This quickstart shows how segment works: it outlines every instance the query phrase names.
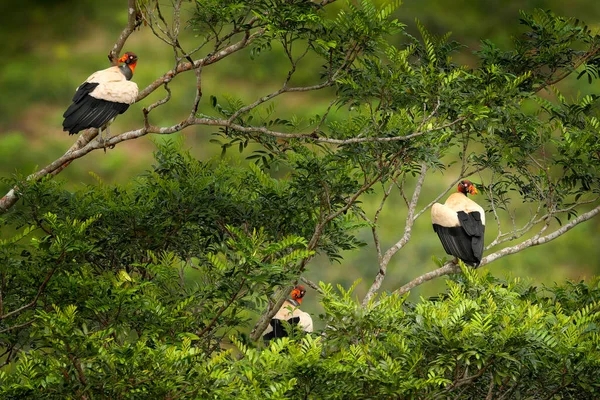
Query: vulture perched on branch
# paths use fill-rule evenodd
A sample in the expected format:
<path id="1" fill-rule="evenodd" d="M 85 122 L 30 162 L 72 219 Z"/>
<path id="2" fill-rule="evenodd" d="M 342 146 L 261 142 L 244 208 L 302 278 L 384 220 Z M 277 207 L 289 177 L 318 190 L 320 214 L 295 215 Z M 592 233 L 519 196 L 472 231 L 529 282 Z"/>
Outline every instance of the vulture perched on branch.
<path id="1" fill-rule="evenodd" d="M 313 324 L 311 316 L 307 313 L 298 309 L 306 292 L 304 286 L 298 285 L 291 291 L 291 299 L 286 300 L 277 313 L 270 322 L 270 324 L 265 331 L 262 338 L 267 342 L 274 338 L 279 338 L 289 336 L 289 332 L 286 331 L 286 326 L 282 323 L 285 321 L 291 325 L 299 325 L 304 332 L 313 332 Z"/>
<path id="2" fill-rule="evenodd" d="M 130 81 L 133 75 L 138 59 L 134 53 L 128 51 L 118 60 L 122 65 L 115 66 L 96 72 L 77 88 L 71 104 L 64 114 L 63 130 L 73 134 L 89 128 L 98 128 L 100 132 L 100 140 L 102 140 L 101 129 L 108 130 L 108 125 L 116 116 L 125 112 L 131 104 L 135 103 L 138 93 L 138 88 L 136 83 Z"/>
<path id="3" fill-rule="evenodd" d="M 433 228 L 438 235 L 446 253 L 462 260 L 465 264 L 477 267 L 481 261 L 484 244 L 485 216 L 483 208 L 466 196 L 477 194 L 477 190 L 469 180 L 462 180 L 458 185 L 458 193 L 451 194 L 444 205 L 436 203 L 432 206 L 431 213 Z"/>

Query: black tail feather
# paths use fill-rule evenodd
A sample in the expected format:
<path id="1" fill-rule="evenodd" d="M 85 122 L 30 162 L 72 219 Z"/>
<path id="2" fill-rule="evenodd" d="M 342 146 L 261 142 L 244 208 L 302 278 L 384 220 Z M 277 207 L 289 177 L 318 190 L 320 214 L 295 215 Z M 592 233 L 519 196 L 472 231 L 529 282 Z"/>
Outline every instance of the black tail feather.
<path id="1" fill-rule="evenodd" d="M 100 128 L 110 121 L 118 115 L 124 112 L 129 108 L 129 104 L 123 103 L 112 102 L 95 98 L 89 95 L 85 95 L 67 109 L 64 114 L 63 130 L 73 134 L 77 133 L 83 130 L 91 128 Z M 74 99 L 78 98 L 79 90 L 75 95 Z"/>
<path id="2" fill-rule="evenodd" d="M 470 236 L 461 226 L 453 227 L 445 227 L 437 224 L 433 224 L 434 230 L 438 235 L 446 253 L 460 259 L 467 264 L 473 266 L 478 266 L 481 261 L 483 250 L 483 234 L 480 236 Z"/>

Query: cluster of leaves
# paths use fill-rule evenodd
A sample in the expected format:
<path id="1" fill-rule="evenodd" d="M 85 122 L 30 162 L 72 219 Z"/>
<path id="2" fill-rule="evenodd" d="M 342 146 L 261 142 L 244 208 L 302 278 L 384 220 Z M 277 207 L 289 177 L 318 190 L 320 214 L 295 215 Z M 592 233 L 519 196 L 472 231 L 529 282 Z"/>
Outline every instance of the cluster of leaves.
<path id="1" fill-rule="evenodd" d="M 403 161 L 422 160 L 435 167 L 450 165 L 443 156 L 461 154 L 467 162 L 484 172 L 490 188 L 502 202 L 509 187 L 518 190 L 520 199 L 526 202 L 542 202 L 550 211 L 573 204 L 573 199 L 587 193 L 598 194 L 600 170 L 597 95 L 589 95 L 580 99 L 568 100 L 553 86 L 579 67 L 579 78 L 586 73 L 591 83 L 597 77 L 594 69 L 600 58 L 600 37 L 579 21 L 558 17 L 547 11 L 537 11 L 531 14 L 522 13 L 528 41 L 517 40 L 515 51 L 502 52 L 487 40 L 477 54 L 480 64 L 477 68 L 469 68 L 452 63 L 452 56 L 462 46 L 449 40 L 448 36 L 436 37 L 419 24 L 421 39 L 407 35 L 409 43 L 400 48 L 388 43 L 381 44 L 374 53 L 359 57 L 360 67 L 352 69 L 339 79 L 340 102 L 354 107 L 358 117 L 333 124 L 331 131 L 337 138 L 348 139 L 359 135 L 374 138 L 398 137 L 395 144 L 385 143 L 385 153 L 407 152 L 411 157 Z M 382 145 L 370 142 L 357 145 L 365 155 L 381 151 Z M 545 88 L 557 100 L 551 101 L 538 95 Z M 423 134 L 408 141 L 401 138 L 413 134 Z M 363 123 L 357 129 L 355 121 L 360 118 Z"/>
<path id="2" fill-rule="evenodd" d="M 245 127 L 245 131 L 223 128 L 220 132 L 223 150 L 237 143 L 241 151 L 254 141 L 264 146 L 251 156 L 268 166 L 276 153 L 299 149 L 298 145 L 319 137 L 341 142 L 343 146 L 328 148 L 371 177 L 380 175 L 382 182 L 392 178 L 394 169 L 414 170 L 424 163 L 432 169 L 445 169 L 461 158 L 465 174 L 467 164 L 474 168 L 468 172 L 480 172 L 483 183 L 493 195 L 496 209 L 507 209 L 511 201 L 535 203 L 553 217 L 567 209 L 569 218 L 577 213 L 574 206 L 583 195 L 585 201 L 600 195 L 600 127 L 596 94 L 568 101 L 554 85 L 570 76 L 587 77 L 590 84 L 598 78 L 597 70 L 600 57 L 600 37 L 580 21 L 557 16 L 548 11 L 522 13 L 523 35 L 515 40 L 515 50 L 503 51 L 487 40 L 476 54 L 479 65 L 473 68 L 457 64 L 451 58 L 463 47 L 446 36 L 436 37 L 418 22 L 420 37 L 409 35 L 392 15 L 399 4 L 395 2 L 379 7 L 367 0 L 346 7 L 333 16 L 311 2 L 275 2 L 282 12 L 257 11 L 253 14 L 265 31 L 254 45 L 269 48 L 274 40 L 281 44 L 290 61 L 288 80 L 295 73 L 300 59 L 310 52 L 322 59 L 322 82 L 335 87 L 336 95 L 332 101 L 339 107 L 348 107 L 348 116 L 340 119 L 318 116 L 305 122 L 273 116 L 274 104 L 262 105 L 264 98 L 254 105 L 231 99 L 222 107 L 213 96 L 213 105 L 218 115 Z M 282 141 L 263 133 L 268 128 L 291 133 L 309 130 L 303 140 L 293 139 Z M 297 55 L 292 49 L 293 45 L 305 49 Z M 248 2 L 245 7 L 259 7 L 259 3 Z M 259 117 L 261 108 L 267 117 Z"/>
<path id="3" fill-rule="evenodd" d="M 342 207 L 344 200 L 360 185 L 342 169 L 327 166 L 308 151 L 304 157 L 297 155 L 286 167 L 294 172 L 280 179 L 273 179 L 252 163 L 249 168 L 231 166 L 222 161 L 202 163 L 172 144 L 165 144 L 157 151 L 155 167 L 127 186 L 109 186 L 100 182 L 71 194 L 58 183 L 47 179 L 28 186 L 22 192 L 23 204 L 4 215 L 1 221 L 3 232 L 15 232 L 0 243 L 0 339 L 5 365 L 27 356 L 30 349 L 38 349 L 42 353 L 64 351 L 69 367 L 54 359 L 48 366 L 85 387 L 89 379 L 79 378 L 79 365 L 97 357 L 109 343 L 124 350 L 142 342 L 154 351 L 187 338 L 195 341 L 194 347 L 208 354 L 218 348 L 223 337 L 247 329 L 253 313 L 264 310 L 266 300 L 278 287 L 288 285 L 297 278 L 304 263 L 318 252 L 338 259 L 340 250 L 354 248 L 360 244 L 352 234 L 352 213 L 333 218 L 309 244 L 323 216 Z M 329 185 L 333 194 L 324 204 L 323 185 Z M 70 331 L 78 332 L 79 339 L 60 339 Z M 77 343 L 84 347 L 74 352 L 68 350 Z M 57 378 L 51 374 L 48 384 Z"/>
<path id="4" fill-rule="evenodd" d="M 38 312 L 31 332 L 38 346 L 22 353 L 10 370 L 4 369 L 0 374 L 2 398 L 60 398 L 64 396 L 120 398 L 203 398 L 288 399 L 445 398 L 449 396 L 470 399 L 492 397 L 592 399 L 600 393 L 596 374 L 600 364 L 600 282 L 580 283 L 540 290 L 517 280 L 501 281 L 487 274 L 465 269 L 463 275 L 449 278 L 447 291 L 438 298 L 408 303 L 405 296 L 385 295 L 363 307 L 353 296 L 352 289 L 335 292 L 330 285 L 322 284 L 325 330 L 320 334 L 274 340 L 266 347 L 258 348 L 233 338 L 237 351 L 218 349 L 209 353 L 196 346 L 197 336 L 179 332 L 176 338 L 139 336 L 129 330 L 92 330 L 75 306 L 54 307 Z M 114 288 L 136 286 L 135 279 L 122 275 L 114 278 Z M 153 316 L 159 321 L 177 316 L 164 314 Z"/>
<path id="5" fill-rule="evenodd" d="M 317 3 L 299 0 L 199 1 L 190 26 L 215 43 L 216 53 L 241 36 L 251 40 L 254 56 L 280 43 L 291 65 L 283 88 L 250 104 L 231 98 L 225 106 L 212 99 L 217 116 L 204 116 L 222 127 L 223 150 L 235 145 L 242 151 L 253 141 L 264 147 L 252 156 L 263 162 L 246 166 L 199 162 L 170 144 L 159 147 L 154 168 L 127 186 L 94 185 L 71 194 L 49 179 L 18 186 L 22 202 L 2 216 L 3 239 L 0 243 L 0 392 L 4 398 L 90 398 L 315 398 L 464 397 L 598 397 L 599 340 L 599 283 L 570 285 L 543 292 L 516 281 L 505 282 L 468 270 L 450 280 L 444 296 L 407 305 L 406 298 L 388 294 L 361 307 L 348 290 L 336 295 L 329 285 L 322 285 L 325 329 L 321 336 L 279 340 L 260 350 L 243 338 L 245 329 L 278 288 L 287 287 L 301 275 L 311 257 L 320 252 L 337 261 L 341 251 L 361 245 L 353 234 L 361 211 L 360 198 L 376 184 L 393 178 L 404 196 L 404 177 L 462 161 L 460 176 L 482 171 L 500 205 L 508 203 L 510 190 L 517 189 L 522 200 L 543 204 L 550 214 L 562 206 L 571 214 L 580 195 L 600 195 L 600 151 L 597 95 L 570 102 L 555 91 L 557 102 L 540 99 L 536 94 L 580 67 L 592 82 L 596 77 L 599 38 L 581 24 L 543 12 L 522 19 L 531 32 L 515 51 L 504 53 L 487 44 L 478 54 L 482 65 L 472 69 L 454 64 L 451 56 L 461 45 L 431 34 L 419 24 L 421 37 L 402 36 L 407 42 L 395 47 L 385 37 L 403 30 L 392 14 L 399 2 L 379 8 L 367 0 L 352 3 L 331 18 Z M 297 91 L 333 86 L 337 90 L 330 106 L 349 107 L 348 118 L 335 120 L 317 116 L 307 123 L 312 133 L 285 136 L 301 127 L 297 120 L 276 118 L 267 101 L 290 90 L 292 75 L 309 51 L 323 62 L 320 84 Z M 241 354 L 232 355 L 228 336 Z M 532 111 L 523 104 L 538 102 Z"/>

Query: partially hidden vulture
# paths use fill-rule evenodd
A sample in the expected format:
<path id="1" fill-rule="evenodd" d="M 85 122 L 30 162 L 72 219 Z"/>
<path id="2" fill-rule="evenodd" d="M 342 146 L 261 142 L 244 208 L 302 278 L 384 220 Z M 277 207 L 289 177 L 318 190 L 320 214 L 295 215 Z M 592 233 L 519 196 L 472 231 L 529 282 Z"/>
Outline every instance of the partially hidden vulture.
<path id="1" fill-rule="evenodd" d="M 313 323 L 310 314 L 300 310 L 299 307 L 306 292 L 304 286 L 298 285 L 291 292 L 291 298 L 286 300 L 282 306 L 271 320 L 269 325 L 263 335 L 263 339 L 267 342 L 275 338 L 285 337 L 289 335 L 283 322 L 284 321 L 291 325 L 297 325 L 305 332 L 313 332 Z"/>

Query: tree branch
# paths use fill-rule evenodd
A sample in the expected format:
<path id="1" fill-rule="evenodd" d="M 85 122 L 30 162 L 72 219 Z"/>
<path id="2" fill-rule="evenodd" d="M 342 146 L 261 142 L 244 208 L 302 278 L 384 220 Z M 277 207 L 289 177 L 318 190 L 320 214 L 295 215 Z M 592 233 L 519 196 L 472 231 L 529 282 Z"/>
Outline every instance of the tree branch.
<path id="1" fill-rule="evenodd" d="M 401 239 L 389 249 L 383 256 L 380 261 L 380 267 L 375 279 L 362 302 L 362 306 L 366 306 L 380 288 L 382 283 L 386 276 L 387 268 L 392 257 L 410 240 L 415 219 L 415 211 L 417 204 L 427 171 L 427 167 L 425 163 L 422 163 L 421 167 L 421 171 L 408 208 L 408 212 L 405 223 L 404 233 Z"/>
<path id="2" fill-rule="evenodd" d="M 537 88 L 534 89 L 534 93 L 536 93 L 547 87 L 555 84 L 561 81 L 566 78 L 588 60 L 598 53 L 600 50 L 600 45 L 582 56 L 578 60 L 573 63 L 573 66 L 565 71 L 559 76 L 551 80 L 550 81 L 550 76 L 547 81 L 542 84 Z"/>
<path id="3" fill-rule="evenodd" d="M 118 65 L 118 59 L 124 45 L 127 40 L 137 27 L 139 27 L 142 21 L 137 12 L 136 4 L 136 0 L 128 0 L 128 19 L 127 26 L 124 28 L 109 54 L 108 53 L 108 58 L 112 66 Z"/>
<path id="4" fill-rule="evenodd" d="M 262 28 L 251 34 L 247 32 L 243 39 L 215 53 L 193 62 L 195 63 L 187 62 L 178 64 L 175 68 L 167 72 L 153 82 L 144 89 L 139 92 L 136 102 L 138 102 L 146 97 L 159 87 L 166 81 L 170 81 L 174 77 L 180 73 L 204 66 L 210 65 L 240 50 L 245 48 L 261 35 L 265 32 Z"/>
<path id="5" fill-rule="evenodd" d="M 36 305 L 38 300 L 57 268 L 56 266 L 50 270 L 47 274 L 44 280 L 39 288 L 37 293 L 33 300 L 29 303 L 25 305 L 6 314 L 0 315 L 0 320 L 8 318 Z M 64 256 L 64 252 L 60 258 L 62 259 Z"/>
<path id="6" fill-rule="evenodd" d="M 483 266 L 505 256 L 517 253 L 527 248 L 543 244 L 553 240 L 562 235 L 576 226 L 581 223 L 591 219 L 600 213 L 600 205 L 593 209 L 579 216 L 560 228 L 544 236 L 534 237 L 514 246 L 509 247 L 502 249 L 483 258 L 479 266 Z M 413 288 L 438 277 L 455 273 L 460 273 L 461 271 L 458 265 L 453 262 L 448 262 L 443 266 L 435 270 L 431 271 L 416 278 L 394 291 L 394 294 L 401 295 L 405 294 Z"/>

